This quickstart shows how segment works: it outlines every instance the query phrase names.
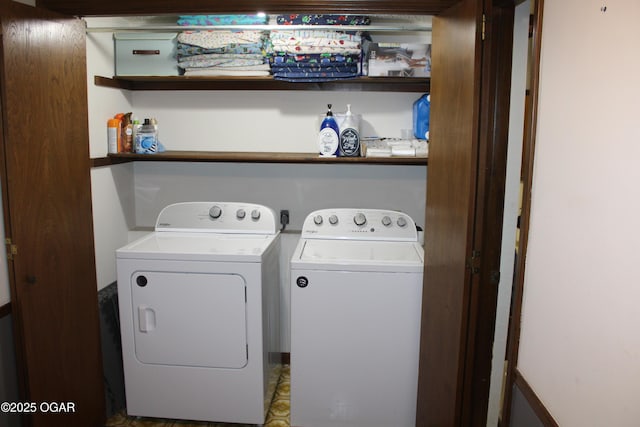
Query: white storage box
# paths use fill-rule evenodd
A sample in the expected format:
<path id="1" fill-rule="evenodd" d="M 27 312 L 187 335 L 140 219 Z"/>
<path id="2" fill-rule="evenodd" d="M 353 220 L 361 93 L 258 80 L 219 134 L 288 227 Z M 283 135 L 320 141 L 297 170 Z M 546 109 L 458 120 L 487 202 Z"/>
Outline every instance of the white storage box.
<path id="1" fill-rule="evenodd" d="M 177 33 L 114 33 L 115 53 L 115 76 L 124 76 L 141 75 L 148 76 L 156 76 L 179 75 L 176 56 Z"/>
<path id="2" fill-rule="evenodd" d="M 431 67 L 431 44 L 391 43 L 371 43 L 368 54 L 368 76 L 401 77 L 430 77 Z"/>

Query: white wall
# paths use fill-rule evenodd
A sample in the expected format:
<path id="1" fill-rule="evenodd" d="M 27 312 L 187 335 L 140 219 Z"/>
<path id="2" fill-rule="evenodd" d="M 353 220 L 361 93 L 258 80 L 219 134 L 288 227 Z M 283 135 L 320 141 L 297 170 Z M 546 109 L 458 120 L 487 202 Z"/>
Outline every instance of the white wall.
<path id="1" fill-rule="evenodd" d="M 637 225 L 640 214 L 640 166 L 639 76 L 640 62 L 640 2 L 634 0 L 613 2 L 566 0 L 544 2 L 543 33 L 538 118 L 531 214 L 518 368 L 555 419 L 562 427 L 605 426 L 637 426 L 640 419 L 640 334 L 637 329 L 640 324 L 640 282 L 638 274 L 640 232 Z"/>

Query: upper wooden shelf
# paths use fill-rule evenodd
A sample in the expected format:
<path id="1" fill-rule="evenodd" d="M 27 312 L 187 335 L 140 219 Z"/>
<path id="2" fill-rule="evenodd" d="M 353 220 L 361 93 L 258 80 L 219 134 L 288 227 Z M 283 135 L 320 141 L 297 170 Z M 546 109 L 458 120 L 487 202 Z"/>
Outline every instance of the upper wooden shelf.
<path id="1" fill-rule="evenodd" d="M 38 0 L 38 6 L 70 15 L 83 16 L 148 15 L 173 14 L 225 14 L 266 12 L 271 14 L 276 13 L 339 13 L 362 14 L 404 14 L 437 15 L 456 4 L 459 0 L 309 0 L 304 1 L 284 0 L 236 0 L 232 1 L 188 0 L 177 1 L 173 0 L 113 0 L 106 2 L 101 2 L 93 0 Z"/>
<path id="2" fill-rule="evenodd" d="M 428 161 L 427 157 L 322 157 L 314 153 L 290 153 L 268 152 L 220 152 L 198 151 L 167 151 L 162 153 L 150 154 L 140 154 L 128 153 L 110 154 L 106 157 L 90 159 L 92 167 L 98 167 L 137 161 L 186 162 L 220 162 L 243 163 L 293 163 L 316 164 L 370 164 L 393 165 L 427 165 Z"/>
<path id="3" fill-rule="evenodd" d="M 288 90 L 349 91 L 412 92 L 425 93 L 430 91 L 430 78 L 425 78 L 365 77 L 327 82 L 308 83 L 304 82 L 289 82 L 276 80 L 271 77 L 221 77 L 167 76 L 120 76 L 111 78 L 100 76 L 94 76 L 95 85 L 100 86 L 131 90 L 270 90 Z"/>

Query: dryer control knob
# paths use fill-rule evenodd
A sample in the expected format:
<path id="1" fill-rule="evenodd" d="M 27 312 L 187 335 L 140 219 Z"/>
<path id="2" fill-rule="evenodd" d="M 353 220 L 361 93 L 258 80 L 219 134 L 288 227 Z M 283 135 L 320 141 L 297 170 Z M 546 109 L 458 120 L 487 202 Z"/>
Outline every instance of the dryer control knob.
<path id="1" fill-rule="evenodd" d="M 214 206 L 210 208 L 209 213 L 210 217 L 216 219 L 220 217 L 222 213 L 222 209 L 219 206 L 215 205 Z"/>
<path id="2" fill-rule="evenodd" d="M 407 226 L 407 222 L 405 218 L 403 217 L 399 217 L 397 221 L 397 225 L 401 227 L 405 227 Z"/>
<path id="3" fill-rule="evenodd" d="M 382 223 L 385 227 L 389 227 L 392 223 L 392 221 L 390 217 L 388 216 L 384 216 L 381 221 Z"/>
<path id="4" fill-rule="evenodd" d="M 313 219 L 314 223 L 317 225 L 321 225 L 323 223 L 323 219 L 321 215 L 316 215 Z"/>
<path id="5" fill-rule="evenodd" d="M 335 215 L 331 215 L 329 218 L 329 223 L 333 225 L 336 225 L 338 222 L 338 217 Z"/>
<path id="6" fill-rule="evenodd" d="M 261 214 L 259 210 L 258 209 L 254 209 L 251 213 L 251 218 L 256 221 L 260 219 Z"/>
<path id="7" fill-rule="evenodd" d="M 354 223 L 359 226 L 366 224 L 366 216 L 362 213 L 357 213 L 354 217 Z"/>
<path id="8" fill-rule="evenodd" d="M 246 214 L 245 210 L 243 209 L 238 209 L 236 213 L 236 217 L 241 220 L 245 218 Z"/>

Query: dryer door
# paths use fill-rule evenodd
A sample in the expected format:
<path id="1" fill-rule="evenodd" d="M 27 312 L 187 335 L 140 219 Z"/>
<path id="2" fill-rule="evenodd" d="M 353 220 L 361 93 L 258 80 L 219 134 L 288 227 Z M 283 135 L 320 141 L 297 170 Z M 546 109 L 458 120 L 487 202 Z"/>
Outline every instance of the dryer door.
<path id="1" fill-rule="evenodd" d="M 136 357 L 142 364 L 176 365 L 181 366 L 226 368 L 243 368 L 247 363 L 247 338 L 245 282 L 241 275 L 231 274 L 138 271 L 132 275 L 131 284 L 135 350 Z"/>

